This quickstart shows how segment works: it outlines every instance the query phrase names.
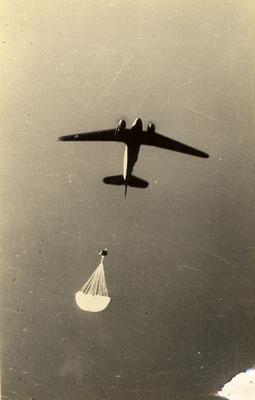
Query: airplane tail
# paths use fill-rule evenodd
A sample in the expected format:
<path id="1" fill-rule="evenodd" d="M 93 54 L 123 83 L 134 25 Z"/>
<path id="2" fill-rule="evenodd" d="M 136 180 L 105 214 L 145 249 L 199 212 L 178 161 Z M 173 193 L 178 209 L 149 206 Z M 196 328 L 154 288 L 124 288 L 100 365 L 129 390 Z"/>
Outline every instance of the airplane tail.
<path id="1" fill-rule="evenodd" d="M 132 175 L 127 181 L 125 181 L 123 175 L 118 175 L 114 176 L 105 177 L 102 181 L 106 184 L 121 186 L 121 185 L 125 185 L 125 197 L 126 195 L 128 186 L 132 187 L 141 188 L 145 188 L 149 186 L 149 183 L 146 181 L 142 179 Z"/>
<path id="2" fill-rule="evenodd" d="M 129 180 L 128 182 L 128 186 L 132 187 L 141 188 L 147 188 L 149 185 L 150 184 L 146 181 L 142 179 L 132 175 Z"/>
<path id="3" fill-rule="evenodd" d="M 118 175 L 114 176 L 109 176 L 104 178 L 103 181 L 106 184 L 115 185 L 120 186 L 125 184 L 125 181 L 122 175 Z"/>

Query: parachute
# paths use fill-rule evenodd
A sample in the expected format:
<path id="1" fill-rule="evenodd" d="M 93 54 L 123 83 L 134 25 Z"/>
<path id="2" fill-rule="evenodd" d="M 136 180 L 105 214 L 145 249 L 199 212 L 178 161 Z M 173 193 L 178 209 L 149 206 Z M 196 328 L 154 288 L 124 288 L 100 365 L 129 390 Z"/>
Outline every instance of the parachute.
<path id="1" fill-rule="evenodd" d="M 79 308 L 85 311 L 94 312 L 99 312 L 104 310 L 110 303 L 110 299 L 106 284 L 103 261 L 106 254 L 107 256 L 107 250 L 102 250 L 98 253 L 101 255 L 101 259 L 100 263 L 94 272 L 87 281 L 75 295 L 76 302 Z"/>

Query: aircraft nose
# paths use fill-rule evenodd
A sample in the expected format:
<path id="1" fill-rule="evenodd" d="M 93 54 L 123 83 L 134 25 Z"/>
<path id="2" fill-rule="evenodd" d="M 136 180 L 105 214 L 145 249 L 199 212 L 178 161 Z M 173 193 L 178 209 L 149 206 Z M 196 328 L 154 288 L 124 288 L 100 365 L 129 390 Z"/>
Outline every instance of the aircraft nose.
<path id="1" fill-rule="evenodd" d="M 142 122 L 141 118 L 136 118 L 134 122 L 134 124 L 140 124 Z"/>
<path id="2" fill-rule="evenodd" d="M 140 127 L 142 127 L 142 122 L 141 118 L 136 118 L 133 124 L 133 126 Z"/>

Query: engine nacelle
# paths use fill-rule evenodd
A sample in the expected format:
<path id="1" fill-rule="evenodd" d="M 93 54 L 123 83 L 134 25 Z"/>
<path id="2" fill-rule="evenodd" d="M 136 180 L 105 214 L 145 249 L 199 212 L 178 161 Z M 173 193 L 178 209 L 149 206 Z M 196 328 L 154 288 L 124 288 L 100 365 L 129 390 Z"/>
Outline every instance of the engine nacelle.
<path id="1" fill-rule="evenodd" d="M 152 123 L 151 122 L 148 126 L 147 131 L 149 133 L 153 133 L 151 134 L 155 133 L 155 125 Z"/>
<path id="2" fill-rule="evenodd" d="M 126 126 L 126 121 L 124 120 L 120 120 L 117 125 L 116 132 L 115 132 L 116 134 L 121 132 L 125 130 Z"/>

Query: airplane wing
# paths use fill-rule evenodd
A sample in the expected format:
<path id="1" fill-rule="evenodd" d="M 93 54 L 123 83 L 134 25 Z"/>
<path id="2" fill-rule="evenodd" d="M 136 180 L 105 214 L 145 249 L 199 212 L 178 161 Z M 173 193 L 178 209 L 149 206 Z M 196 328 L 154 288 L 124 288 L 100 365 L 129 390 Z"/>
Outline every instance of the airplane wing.
<path id="1" fill-rule="evenodd" d="M 152 134 L 145 132 L 142 140 L 142 144 L 147 145 L 153 146 L 178 152 L 179 152 L 195 156 L 204 158 L 208 158 L 209 156 L 208 154 L 204 152 L 179 142 L 157 133 L 152 133 Z"/>
<path id="2" fill-rule="evenodd" d="M 93 132 L 85 133 L 80 133 L 69 135 L 63 136 L 58 138 L 58 141 L 115 141 L 119 142 L 123 141 L 123 135 L 120 133 L 116 133 L 116 129 L 109 129 L 111 130 L 106 130 Z"/>

